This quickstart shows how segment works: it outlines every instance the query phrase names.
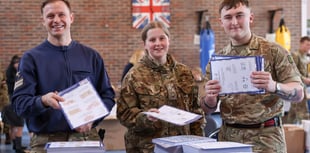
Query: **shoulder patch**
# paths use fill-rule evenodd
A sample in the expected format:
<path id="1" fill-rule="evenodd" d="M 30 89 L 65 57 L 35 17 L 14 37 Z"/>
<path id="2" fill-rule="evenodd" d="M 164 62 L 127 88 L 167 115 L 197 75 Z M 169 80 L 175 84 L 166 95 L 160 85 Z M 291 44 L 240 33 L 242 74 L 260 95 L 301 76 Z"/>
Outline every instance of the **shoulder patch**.
<path id="1" fill-rule="evenodd" d="M 287 55 L 287 58 L 290 64 L 293 64 L 294 62 L 293 57 L 291 55 Z"/>

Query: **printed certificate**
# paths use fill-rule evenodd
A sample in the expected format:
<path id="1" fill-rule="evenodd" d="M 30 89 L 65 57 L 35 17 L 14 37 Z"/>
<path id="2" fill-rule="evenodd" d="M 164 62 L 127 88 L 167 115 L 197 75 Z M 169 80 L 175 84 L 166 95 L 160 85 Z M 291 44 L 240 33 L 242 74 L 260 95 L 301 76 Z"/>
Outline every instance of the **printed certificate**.
<path id="1" fill-rule="evenodd" d="M 220 56 L 214 55 L 211 59 L 210 63 L 211 69 L 211 79 L 214 80 L 218 80 L 220 83 L 222 89 L 220 93 L 220 95 L 226 94 L 247 93 L 256 94 L 260 94 L 266 92 L 262 89 L 259 89 L 253 86 L 251 82 L 250 76 L 253 71 L 263 71 L 264 69 L 264 61 L 262 57 L 260 56 Z"/>
<path id="2" fill-rule="evenodd" d="M 64 102 L 59 102 L 60 105 L 64 113 L 66 118 L 72 129 L 76 128 L 80 126 L 93 121 L 100 118 L 108 115 L 109 113 L 108 109 L 106 107 L 88 78 L 85 79 L 64 90 L 59 93 L 59 95 L 63 97 L 65 100 Z"/>
<path id="3" fill-rule="evenodd" d="M 142 112 L 144 113 L 151 116 L 168 122 L 178 125 L 182 126 L 188 124 L 189 124 L 201 118 L 203 116 L 193 113 L 183 110 L 173 107 L 167 105 L 163 105 L 163 106 L 159 108 L 159 113 L 153 112 Z"/>

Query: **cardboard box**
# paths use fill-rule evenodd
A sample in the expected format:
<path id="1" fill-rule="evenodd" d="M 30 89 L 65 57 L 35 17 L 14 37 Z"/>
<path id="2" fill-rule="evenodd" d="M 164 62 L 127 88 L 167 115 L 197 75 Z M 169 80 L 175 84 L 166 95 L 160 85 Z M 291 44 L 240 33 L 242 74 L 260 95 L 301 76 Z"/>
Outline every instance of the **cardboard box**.
<path id="1" fill-rule="evenodd" d="M 305 151 L 305 134 L 304 129 L 298 126 L 291 124 L 284 124 L 283 126 L 284 128 L 285 138 L 287 149 L 287 153 L 304 153 Z"/>

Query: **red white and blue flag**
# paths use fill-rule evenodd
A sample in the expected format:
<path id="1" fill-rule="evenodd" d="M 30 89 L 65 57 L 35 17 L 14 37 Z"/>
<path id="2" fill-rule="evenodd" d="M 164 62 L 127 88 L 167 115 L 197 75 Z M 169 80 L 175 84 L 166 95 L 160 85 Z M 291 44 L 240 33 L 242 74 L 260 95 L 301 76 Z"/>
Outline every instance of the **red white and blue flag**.
<path id="1" fill-rule="evenodd" d="M 132 17 L 133 27 L 137 29 L 141 29 L 147 24 L 152 21 L 160 21 L 164 23 L 166 25 L 164 26 L 170 27 L 170 0 L 132 0 Z"/>

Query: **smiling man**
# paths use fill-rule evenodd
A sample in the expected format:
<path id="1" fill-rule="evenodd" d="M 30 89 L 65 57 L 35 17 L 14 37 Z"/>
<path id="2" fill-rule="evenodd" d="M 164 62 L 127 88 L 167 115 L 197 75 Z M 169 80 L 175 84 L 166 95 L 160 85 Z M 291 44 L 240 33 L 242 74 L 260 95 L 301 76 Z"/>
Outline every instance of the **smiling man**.
<path id="1" fill-rule="evenodd" d="M 99 53 L 95 50 L 76 41 L 72 40 L 70 29 L 74 19 L 69 2 L 66 0 L 44 0 L 41 6 L 42 23 L 47 31 L 47 39 L 42 43 L 24 54 L 20 62 L 19 69 L 16 79 L 13 97 L 13 106 L 17 114 L 25 118 L 30 132 L 35 133 L 31 140 L 31 152 L 36 153 L 45 153 L 44 147 L 47 142 L 56 141 L 62 141 L 75 140 L 75 141 L 92 139 L 99 140 L 95 127 L 103 118 L 81 126 L 75 129 L 71 129 L 64 116 L 60 108 L 59 102 L 65 101 L 57 92 L 65 89 L 85 78 L 89 78 L 94 87 L 108 109 L 111 110 L 115 103 L 114 100 L 115 94 L 113 90 L 103 61 Z"/>
<path id="2" fill-rule="evenodd" d="M 247 0 L 223 0 L 219 9 L 221 25 L 229 38 L 230 42 L 226 47 L 216 52 L 217 55 L 240 56 L 262 56 L 264 59 L 264 71 L 253 71 L 251 74 L 251 82 L 254 87 L 265 90 L 265 94 L 250 94 L 244 93 L 219 96 L 221 90 L 221 86 L 218 80 L 210 80 L 210 65 L 208 66 L 206 78 L 208 80 L 206 84 L 206 95 L 201 106 L 206 112 L 215 111 L 219 99 L 221 102 L 220 107 L 220 111 L 223 123 L 219 133 L 219 141 L 234 141 L 253 145 L 253 152 L 262 153 L 286 153 L 284 135 L 281 120 L 283 109 L 283 103 L 282 99 L 289 101 L 299 102 L 304 98 L 303 89 L 303 85 L 297 68 L 288 52 L 283 48 L 277 44 L 269 42 L 267 40 L 252 33 L 250 27 L 254 20 L 254 15 Z"/>

